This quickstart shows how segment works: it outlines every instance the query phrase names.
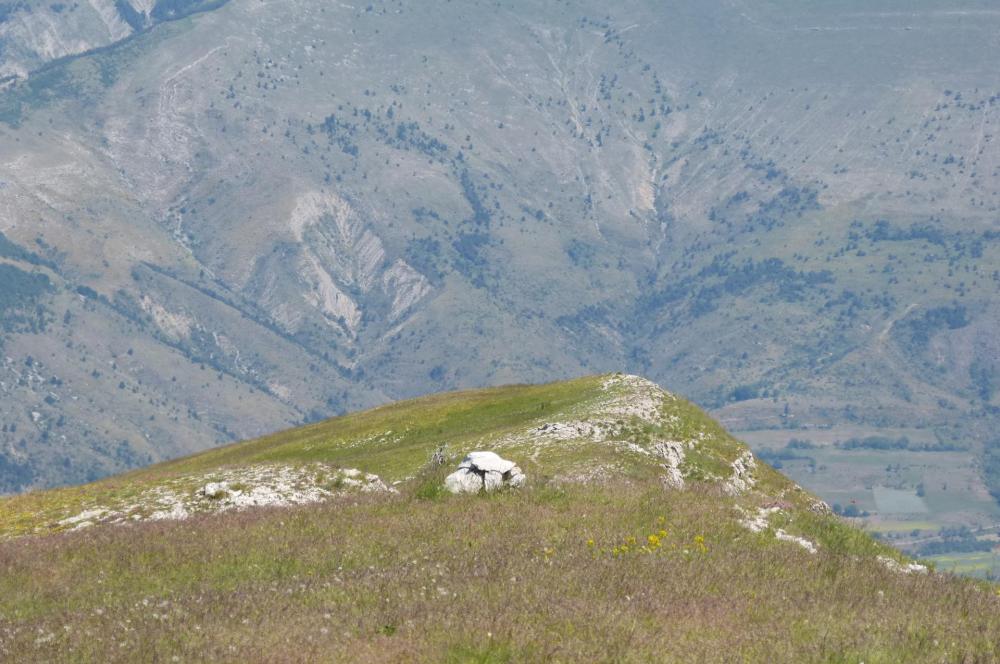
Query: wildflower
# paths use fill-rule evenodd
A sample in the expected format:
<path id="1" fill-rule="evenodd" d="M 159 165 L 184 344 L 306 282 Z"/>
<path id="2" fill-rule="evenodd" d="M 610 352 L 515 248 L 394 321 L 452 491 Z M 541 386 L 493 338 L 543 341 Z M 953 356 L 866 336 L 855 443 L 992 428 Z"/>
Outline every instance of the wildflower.
<path id="1" fill-rule="evenodd" d="M 593 538 L 587 540 L 587 545 L 589 548 L 593 548 L 595 546 L 595 542 Z"/>
<path id="2" fill-rule="evenodd" d="M 630 546 L 635 546 L 637 541 L 635 537 L 631 536 L 626 539 L 626 544 Z"/>
<path id="3" fill-rule="evenodd" d="M 694 537 L 694 543 L 698 548 L 701 553 L 707 552 L 707 547 L 705 544 L 705 539 L 703 535 L 698 535 Z"/>
<path id="4" fill-rule="evenodd" d="M 666 538 L 668 534 L 666 530 L 661 529 L 658 533 L 657 533 L 660 539 L 664 539 Z"/>
<path id="5" fill-rule="evenodd" d="M 666 525 L 666 520 L 665 516 L 659 516 L 657 520 L 658 524 L 662 526 Z"/>
<path id="6" fill-rule="evenodd" d="M 650 534 L 647 538 L 647 542 L 649 547 L 654 549 L 660 546 L 660 537 L 655 534 Z"/>

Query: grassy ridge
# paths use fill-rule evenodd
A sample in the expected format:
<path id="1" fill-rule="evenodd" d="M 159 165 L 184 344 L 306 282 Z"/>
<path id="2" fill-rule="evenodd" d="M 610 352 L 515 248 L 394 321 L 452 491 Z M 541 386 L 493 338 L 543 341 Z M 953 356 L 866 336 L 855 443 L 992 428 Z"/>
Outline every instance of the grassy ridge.
<path id="1" fill-rule="evenodd" d="M 302 464 L 319 461 L 375 472 L 390 481 L 414 474 L 427 460 L 429 454 L 439 445 L 449 444 L 455 453 L 471 450 L 472 442 L 488 433 L 498 435 L 547 415 L 556 415 L 578 409 L 601 393 L 601 378 L 589 377 L 576 380 L 533 386 L 512 386 L 432 395 L 360 412 L 156 465 L 86 485 L 23 494 L 0 500 L 0 537 L 34 533 L 42 522 L 52 525 L 61 518 L 102 502 L 126 500 L 171 478 L 225 468 L 260 463 L 283 463 Z"/>
<path id="2" fill-rule="evenodd" d="M 154 467 L 130 476 L 143 477 L 152 472 L 196 472 L 219 466 L 250 463 L 323 461 L 357 467 L 395 479 L 414 472 L 437 445 L 447 444 L 459 450 L 487 434 L 501 435 L 547 415 L 566 413 L 600 394 L 601 377 L 587 377 L 575 380 L 539 385 L 520 385 L 432 395 L 392 404 L 261 438 L 255 441 L 231 445 Z M 359 440 L 370 444 L 357 445 Z"/>
<path id="3" fill-rule="evenodd" d="M 819 555 L 739 527 L 729 502 L 709 488 L 667 494 L 656 484 L 538 488 L 515 495 L 427 500 L 412 495 L 352 498 L 318 507 L 244 512 L 188 521 L 101 529 L 0 543 L 0 656 L 10 661 L 227 661 L 426 661 L 430 662 L 609 661 L 831 661 L 842 662 L 991 661 L 1000 655 L 1000 599 L 986 586 L 937 575 L 904 575 L 890 572 L 872 558 L 853 555 L 867 538 L 847 526 L 826 522 Z M 641 544 L 654 533 L 660 539 L 657 548 L 645 553 Z"/>
<path id="4" fill-rule="evenodd" d="M 172 479 L 256 464 L 305 464 L 320 462 L 375 473 L 390 482 L 406 479 L 419 472 L 433 450 L 445 444 L 455 457 L 477 448 L 490 447 L 539 423 L 589 419 L 609 397 L 631 398 L 628 386 L 607 387 L 608 375 L 598 375 L 540 385 L 517 385 L 432 395 L 391 404 L 170 461 L 86 485 L 20 495 L 0 501 L 0 537 L 64 529 L 57 522 L 90 507 L 127 501 Z M 633 417 L 621 417 L 621 438 L 647 444 L 654 437 L 676 440 L 704 439 L 707 444 L 689 453 L 689 470 L 696 479 L 712 476 L 723 477 L 743 446 L 696 406 L 673 395 L 659 407 L 665 422 L 657 426 Z M 539 480 L 572 469 L 611 463 L 633 477 L 651 477 L 659 468 L 643 457 L 584 440 L 536 449 L 530 439 L 503 447 Z M 774 492 L 791 485 L 785 478 L 762 466 L 761 481 Z"/>

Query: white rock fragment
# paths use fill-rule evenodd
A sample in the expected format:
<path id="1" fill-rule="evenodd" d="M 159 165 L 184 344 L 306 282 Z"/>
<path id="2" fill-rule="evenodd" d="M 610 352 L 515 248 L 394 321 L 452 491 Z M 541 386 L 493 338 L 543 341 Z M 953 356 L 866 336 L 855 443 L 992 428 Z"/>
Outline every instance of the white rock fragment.
<path id="1" fill-rule="evenodd" d="M 756 468 L 756 461 L 751 451 L 746 450 L 731 464 L 732 470 L 732 474 L 728 480 L 724 483 L 723 487 L 727 494 L 732 495 L 740 495 L 753 488 L 756 482 L 754 475 Z"/>
<path id="2" fill-rule="evenodd" d="M 528 435 L 556 440 L 589 439 L 603 439 L 604 433 L 600 428 L 589 422 L 576 421 L 574 422 L 551 422 L 540 425 L 528 431 Z"/>
<path id="3" fill-rule="evenodd" d="M 824 501 L 820 500 L 816 500 L 811 503 L 809 509 L 813 512 L 817 514 L 825 515 L 832 514 L 832 510 L 830 506 Z"/>
<path id="4" fill-rule="evenodd" d="M 227 482 L 210 482 L 201 489 L 199 493 L 206 498 L 211 499 L 220 499 L 226 496 L 229 492 L 229 486 Z"/>
<path id="5" fill-rule="evenodd" d="M 759 509 L 756 515 L 751 516 L 739 522 L 749 530 L 756 533 L 762 532 L 768 528 L 769 524 L 769 517 L 773 514 L 780 511 L 780 507 L 768 507 Z"/>
<path id="6" fill-rule="evenodd" d="M 190 517 L 190 513 L 180 501 L 178 497 L 178 501 L 167 505 L 165 509 L 156 510 L 149 515 L 148 520 L 154 521 L 165 520 L 183 520 Z"/>
<path id="7" fill-rule="evenodd" d="M 926 573 L 929 571 L 927 566 L 917 563 L 911 563 L 903 564 L 887 556 L 879 556 L 878 561 L 891 571 L 904 574 L 919 573 Z"/>
<path id="8" fill-rule="evenodd" d="M 668 488 L 677 489 L 683 489 L 685 485 L 681 467 L 685 457 L 684 444 L 676 441 L 661 441 L 653 444 L 650 448 L 653 454 L 659 457 L 664 461 L 663 468 L 665 473 L 662 477 L 663 482 Z"/>
<path id="9" fill-rule="evenodd" d="M 303 466 L 264 464 L 224 470 L 166 481 L 163 485 L 148 490 L 124 503 L 119 503 L 87 510 L 59 521 L 58 525 L 69 528 L 86 527 L 95 523 L 112 524 L 152 520 L 183 520 L 197 514 L 222 512 L 256 507 L 300 505 L 321 502 L 347 490 L 394 493 L 398 490 L 386 485 L 379 476 L 356 469 L 343 469 L 325 464 L 317 463 Z"/>
<path id="10" fill-rule="evenodd" d="M 114 515 L 104 508 L 93 509 L 85 510 L 79 514 L 60 520 L 57 525 L 64 526 L 71 526 L 75 529 L 85 528 L 93 525 L 94 520 L 98 520 L 109 515 Z"/>
<path id="11" fill-rule="evenodd" d="M 765 531 L 769 526 L 769 518 L 776 513 L 781 512 L 781 508 L 777 506 L 772 506 L 759 509 L 756 514 L 740 521 L 741 525 L 753 532 L 758 533 Z M 818 546 L 813 542 L 807 539 L 788 533 L 782 529 L 775 530 L 775 538 L 782 541 L 791 542 L 799 545 L 810 553 L 815 554 L 818 550 Z"/>
<path id="12" fill-rule="evenodd" d="M 817 553 L 818 549 L 816 544 L 804 538 L 790 534 L 781 529 L 778 529 L 775 534 L 776 539 L 795 543 L 801 546 L 809 552 L 813 554 Z"/>
<path id="13" fill-rule="evenodd" d="M 484 479 L 480 476 L 468 469 L 462 468 L 447 476 L 445 480 L 445 488 L 450 492 L 454 494 L 465 493 L 477 493 L 484 488 Z"/>
<path id="14" fill-rule="evenodd" d="M 526 477 L 519 467 L 513 462 L 502 458 L 493 452 L 483 451 L 476 451 L 468 454 L 459 466 L 458 470 L 448 476 L 445 480 L 445 488 L 452 493 L 477 493 L 482 490 L 491 491 L 506 487 L 520 487 L 525 481 Z"/>

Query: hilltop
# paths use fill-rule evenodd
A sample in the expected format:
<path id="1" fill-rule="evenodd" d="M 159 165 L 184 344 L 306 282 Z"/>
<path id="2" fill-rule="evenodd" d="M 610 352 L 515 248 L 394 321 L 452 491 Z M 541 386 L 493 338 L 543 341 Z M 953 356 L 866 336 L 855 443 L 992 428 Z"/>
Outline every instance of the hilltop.
<path id="1" fill-rule="evenodd" d="M 1000 656 L 1000 597 L 993 585 L 933 572 L 843 522 L 822 502 L 764 463 L 698 408 L 642 378 L 613 373 L 554 383 L 439 394 L 388 405 L 209 451 L 86 485 L 25 494 L 0 501 L 0 655 L 13 661 L 127 661 L 639 661 L 962 661 Z M 479 495 L 450 495 L 442 482 L 469 451 L 491 450 L 517 463 L 527 476 L 524 487 Z"/>
<path id="2" fill-rule="evenodd" d="M 781 431 L 825 447 L 816 464 L 854 468 L 847 477 L 816 476 L 869 506 L 872 484 L 912 491 L 943 462 L 904 448 L 865 467 L 833 443 L 876 435 L 953 448 L 941 525 L 997 523 L 1000 510 L 982 505 L 1000 485 L 999 453 L 965 472 L 993 438 L 1000 406 L 997 213 L 1000 188 L 995 127 L 1000 120 L 999 13 L 989 0 L 921 0 L 904 13 L 896 0 L 705 2 L 694 0 L 553 3 L 413 0 L 362 3 L 153 0 L 65 4 L 26 0 L 0 7 L 0 77 L 12 75 L 0 95 L 0 492 L 84 482 L 229 442 L 428 392 L 565 377 L 624 368 L 676 387 L 735 431 Z"/>

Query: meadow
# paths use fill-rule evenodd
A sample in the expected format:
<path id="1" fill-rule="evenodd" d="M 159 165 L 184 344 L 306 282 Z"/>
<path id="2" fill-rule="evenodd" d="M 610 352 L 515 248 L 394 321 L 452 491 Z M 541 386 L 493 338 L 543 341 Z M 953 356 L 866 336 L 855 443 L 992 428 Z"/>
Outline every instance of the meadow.
<path id="1" fill-rule="evenodd" d="M 389 405 L 206 452 L 83 486 L 29 493 L 0 501 L 0 661 L 22 662 L 78 661 L 365 662 L 688 661 L 809 662 L 992 661 L 1000 657 L 1000 592 L 995 585 L 915 566 L 897 551 L 833 513 L 813 496 L 758 459 L 697 407 L 639 377 L 613 374 L 554 383 L 441 394 Z M 528 475 L 527 487 L 488 495 L 450 495 L 442 484 L 463 454 L 474 449 L 492 449 L 518 462 Z M 224 493 L 250 495 L 243 482 L 265 482 L 261 469 L 296 470 L 300 494 L 326 488 L 311 504 L 220 510 L 227 498 L 204 493 L 205 482 L 228 482 Z M 328 470 L 352 466 L 382 478 L 379 490 L 352 488 Z M 154 516 L 168 492 L 183 502 L 184 513 Z"/>
<path id="2" fill-rule="evenodd" d="M 271 661 L 413 661 L 442 662 L 593 661 L 626 662 L 670 661 L 975 662 L 1000 658 L 1000 596 L 994 586 L 944 575 L 894 573 L 871 557 L 873 541 L 846 525 L 817 526 L 818 555 L 740 527 L 729 504 L 713 486 L 666 494 L 657 483 L 548 487 L 489 497 L 453 497 L 426 490 L 439 479 L 422 477 L 398 496 L 358 496 L 320 506 L 266 510 L 19 539 L 0 544 L 0 658 L 9 661 Z"/>

